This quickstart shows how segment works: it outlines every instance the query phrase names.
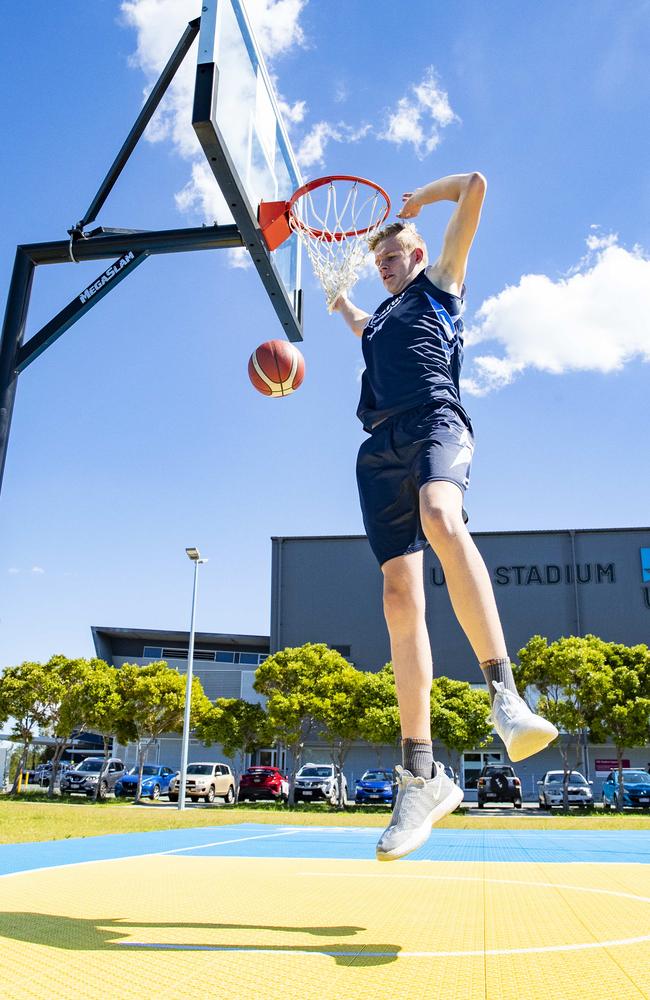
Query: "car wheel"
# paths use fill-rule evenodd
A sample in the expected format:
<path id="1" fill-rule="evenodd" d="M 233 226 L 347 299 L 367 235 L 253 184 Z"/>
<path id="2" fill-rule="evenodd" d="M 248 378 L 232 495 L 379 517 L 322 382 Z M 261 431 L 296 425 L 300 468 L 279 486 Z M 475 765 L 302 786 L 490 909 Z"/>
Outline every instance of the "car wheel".
<path id="1" fill-rule="evenodd" d="M 207 793 L 204 797 L 205 801 L 210 804 L 214 802 L 215 796 L 215 791 L 214 786 L 210 786 L 210 787 Z"/>
<path id="2" fill-rule="evenodd" d="M 484 807 L 484 802 L 479 800 L 477 804 L 479 809 L 483 809 Z"/>
<path id="3" fill-rule="evenodd" d="M 160 786 L 156 783 L 153 787 L 150 796 L 151 800 L 157 800 L 160 796 Z"/>
<path id="4" fill-rule="evenodd" d="M 169 792 L 168 797 L 170 802 L 177 802 L 179 797 L 177 793 Z"/>
<path id="5" fill-rule="evenodd" d="M 514 802 L 514 807 L 517 809 L 521 809 L 522 807 L 522 801 L 523 800 L 519 799 Z"/>
<path id="6" fill-rule="evenodd" d="M 232 786 L 230 786 L 224 798 L 225 804 L 231 804 L 234 802 L 235 796 L 234 790 Z"/>
<path id="7" fill-rule="evenodd" d="M 238 803 L 247 802 L 248 800 L 247 796 L 243 795 L 240 792 L 238 796 Z"/>
<path id="8" fill-rule="evenodd" d="M 610 811 L 611 807 L 610 803 L 603 797 L 602 802 L 604 811 Z"/>

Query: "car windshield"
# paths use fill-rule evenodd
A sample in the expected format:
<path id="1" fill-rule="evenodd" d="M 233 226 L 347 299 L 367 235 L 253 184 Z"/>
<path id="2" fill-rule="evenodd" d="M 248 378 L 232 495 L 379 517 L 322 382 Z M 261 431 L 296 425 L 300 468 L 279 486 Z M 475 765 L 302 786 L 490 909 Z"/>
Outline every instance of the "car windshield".
<path id="1" fill-rule="evenodd" d="M 104 765 L 104 762 L 100 760 L 87 760 L 82 762 L 75 768 L 79 771 L 94 773 L 99 773 Z"/>
<path id="2" fill-rule="evenodd" d="M 331 769 L 327 767 L 306 767 L 301 770 L 300 775 L 302 777 L 315 777 L 326 778 L 331 776 Z"/>
<path id="3" fill-rule="evenodd" d="M 208 775 L 212 774 L 213 769 L 213 765 L 209 764 L 191 764 L 187 767 L 186 774 L 203 775 Z"/>
<path id="4" fill-rule="evenodd" d="M 388 782 L 392 781 L 392 777 L 390 773 L 386 771 L 380 771 L 377 770 L 373 771 L 366 771 L 361 780 L 370 781 L 384 781 Z"/>
<path id="5" fill-rule="evenodd" d="M 155 765 L 144 765 L 143 770 L 143 776 L 149 776 L 156 775 L 160 773 L 160 768 Z M 130 769 L 128 773 L 131 775 L 136 775 L 140 772 L 138 766 L 135 766 Z"/>
<path id="6" fill-rule="evenodd" d="M 571 772 L 568 779 L 570 784 L 575 785 L 586 785 L 587 783 L 586 779 L 578 772 Z M 552 784 L 563 784 L 564 776 L 562 772 L 558 772 L 547 775 L 546 782 Z"/>
<path id="7" fill-rule="evenodd" d="M 623 770 L 623 779 L 625 784 L 633 783 L 638 784 L 646 784 L 650 785 L 650 774 L 643 771 L 629 770 L 631 771 Z"/>

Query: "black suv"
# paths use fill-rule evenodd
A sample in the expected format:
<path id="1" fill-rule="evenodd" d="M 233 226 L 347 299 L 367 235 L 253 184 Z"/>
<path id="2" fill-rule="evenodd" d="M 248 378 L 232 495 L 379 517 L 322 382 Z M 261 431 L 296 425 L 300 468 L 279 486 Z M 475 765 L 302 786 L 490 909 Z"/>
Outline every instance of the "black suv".
<path id="1" fill-rule="evenodd" d="M 513 804 L 517 808 L 522 808 L 522 800 L 521 783 L 512 766 L 491 764 L 483 767 L 478 782 L 477 790 L 478 796 L 478 807 L 483 808 L 486 802 L 505 802 Z"/>

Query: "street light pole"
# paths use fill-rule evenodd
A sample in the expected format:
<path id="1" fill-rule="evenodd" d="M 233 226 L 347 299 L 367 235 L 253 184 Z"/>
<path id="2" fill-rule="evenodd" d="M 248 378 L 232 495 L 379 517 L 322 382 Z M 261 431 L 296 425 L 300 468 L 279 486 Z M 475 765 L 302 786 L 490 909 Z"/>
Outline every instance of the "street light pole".
<path id="1" fill-rule="evenodd" d="M 197 548 L 186 548 L 187 557 L 194 563 L 194 577 L 188 655 L 188 662 L 186 680 L 186 688 L 180 771 L 179 778 L 179 787 L 178 810 L 184 810 L 186 794 L 186 774 L 188 759 L 191 707 L 191 699 L 193 675 L 193 664 L 196 602 L 198 585 L 198 566 L 208 560 L 201 558 Z"/>

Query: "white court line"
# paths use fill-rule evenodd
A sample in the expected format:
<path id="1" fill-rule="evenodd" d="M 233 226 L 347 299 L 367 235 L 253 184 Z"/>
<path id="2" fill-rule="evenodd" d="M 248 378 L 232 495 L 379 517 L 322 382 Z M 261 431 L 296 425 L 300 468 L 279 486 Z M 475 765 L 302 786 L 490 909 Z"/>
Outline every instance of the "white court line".
<path id="1" fill-rule="evenodd" d="M 169 855 L 178 851 L 193 850 L 199 850 L 205 847 L 217 846 L 223 844 L 242 842 L 286 835 L 302 828 L 297 827 L 282 834 L 277 833 L 230 839 L 225 841 L 217 841 L 205 844 L 197 844 L 187 848 L 174 849 L 167 851 L 148 852 L 140 854 L 124 855 L 108 858 L 97 858 L 70 862 L 57 865 L 42 865 L 28 869 L 0 874 L 0 878 L 4 879 L 41 871 L 51 871 L 87 865 L 116 862 L 138 858 L 145 858 Z"/>
<path id="2" fill-rule="evenodd" d="M 309 871 L 296 873 L 301 876 L 347 878 L 373 878 L 446 881 L 457 882 L 461 881 L 513 885 L 521 885 L 534 888 L 554 888 L 574 891 L 609 895 L 641 902 L 650 903 L 650 897 L 642 896 L 630 893 L 591 887 L 576 886 L 569 884 L 508 879 L 486 878 L 476 876 L 399 874 L 368 873 L 326 872 Z"/>
<path id="3" fill-rule="evenodd" d="M 316 957 L 346 957 L 355 958 L 380 957 L 388 959 L 418 958 L 477 957 L 577 951 L 638 944 L 650 941 L 650 935 L 638 937 L 612 940 L 601 942 L 592 942 L 569 945 L 557 945 L 522 948 L 490 949 L 442 951 L 365 951 L 361 945 L 354 950 L 344 951 L 322 949 L 317 951 L 297 948 L 257 948 L 253 946 L 223 946 L 170 944 L 139 942 L 115 942 L 122 947 L 161 950 L 207 951 L 233 953 L 249 953 L 275 955 L 296 955 Z"/>
<path id="4" fill-rule="evenodd" d="M 251 836 L 247 837 L 215 841 L 215 842 L 174 849 L 168 851 L 156 852 L 148 856 L 156 856 L 169 855 L 186 851 L 199 850 L 214 846 L 222 846 L 222 845 L 262 839 L 270 839 L 276 837 L 288 836 L 297 832 L 302 828 L 297 827 L 277 833 Z"/>

